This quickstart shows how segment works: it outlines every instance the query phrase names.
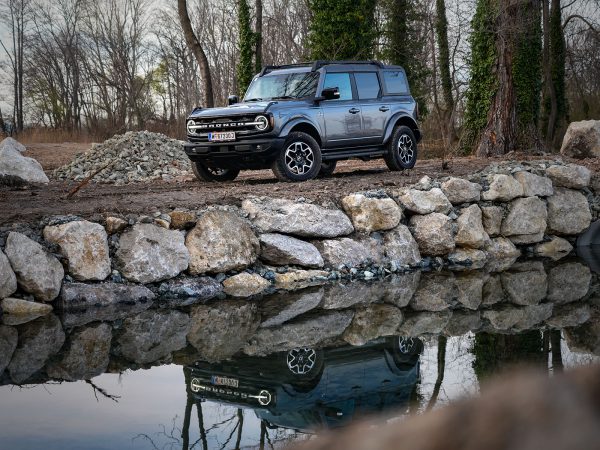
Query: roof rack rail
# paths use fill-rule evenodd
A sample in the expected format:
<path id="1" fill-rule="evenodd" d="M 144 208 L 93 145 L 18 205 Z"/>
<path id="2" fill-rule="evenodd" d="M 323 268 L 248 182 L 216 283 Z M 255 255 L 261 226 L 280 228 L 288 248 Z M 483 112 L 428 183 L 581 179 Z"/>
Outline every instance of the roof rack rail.
<path id="1" fill-rule="evenodd" d="M 259 74 L 259 77 L 263 76 L 268 73 L 274 70 L 291 68 L 296 67 L 300 67 L 311 66 L 312 62 L 301 62 L 303 63 L 299 63 L 280 65 L 270 65 L 264 66 Z"/>
<path id="2" fill-rule="evenodd" d="M 375 65 L 380 68 L 384 68 L 384 65 L 380 61 L 374 60 L 359 61 L 345 60 L 335 61 L 337 60 L 316 60 L 312 65 L 312 71 L 315 71 L 324 66 L 329 65 L 337 64 L 370 65 Z"/>

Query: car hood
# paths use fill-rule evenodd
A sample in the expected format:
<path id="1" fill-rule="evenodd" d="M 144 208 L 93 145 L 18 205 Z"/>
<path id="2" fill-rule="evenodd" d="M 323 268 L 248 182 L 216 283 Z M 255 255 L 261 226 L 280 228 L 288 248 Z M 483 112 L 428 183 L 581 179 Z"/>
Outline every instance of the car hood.
<path id="1" fill-rule="evenodd" d="M 190 114 L 189 118 L 222 117 L 234 115 L 248 115 L 265 113 L 274 109 L 287 108 L 291 108 L 296 107 L 300 104 L 306 104 L 306 100 L 287 100 L 285 101 L 272 101 L 250 102 L 244 102 L 225 107 L 215 108 L 199 109 L 195 110 Z"/>

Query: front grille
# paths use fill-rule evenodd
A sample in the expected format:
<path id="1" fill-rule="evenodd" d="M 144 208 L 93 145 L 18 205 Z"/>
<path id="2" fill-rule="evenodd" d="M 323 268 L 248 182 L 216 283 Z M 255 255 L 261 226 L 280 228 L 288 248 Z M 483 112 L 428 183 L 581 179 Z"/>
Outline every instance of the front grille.
<path id="1" fill-rule="evenodd" d="M 256 125 L 255 121 L 256 115 L 244 115 L 240 116 L 209 118 L 192 119 L 195 123 L 195 131 L 188 135 L 199 138 L 207 138 L 209 132 L 222 131 L 234 131 L 238 134 L 245 135 L 260 133 L 255 126 Z"/>

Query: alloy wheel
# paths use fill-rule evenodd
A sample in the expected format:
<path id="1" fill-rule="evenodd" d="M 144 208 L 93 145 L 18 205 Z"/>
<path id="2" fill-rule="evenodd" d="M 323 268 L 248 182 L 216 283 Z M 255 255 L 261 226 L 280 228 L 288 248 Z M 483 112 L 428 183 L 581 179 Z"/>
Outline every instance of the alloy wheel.
<path id="1" fill-rule="evenodd" d="M 297 348 L 289 351 L 287 357 L 287 366 L 292 373 L 296 375 L 303 375 L 309 373 L 314 367 L 317 359 L 317 355 L 315 350 L 311 348 Z"/>
<path id="2" fill-rule="evenodd" d="M 311 147 L 304 142 L 294 142 L 286 148 L 284 157 L 286 166 L 290 172 L 296 175 L 303 175 L 310 171 L 314 164 L 315 156 Z"/>
<path id="3" fill-rule="evenodd" d="M 408 134 L 404 134 L 399 137 L 398 143 L 398 151 L 400 159 L 403 164 L 409 165 L 412 161 L 414 157 L 414 146 L 412 138 Z"/>

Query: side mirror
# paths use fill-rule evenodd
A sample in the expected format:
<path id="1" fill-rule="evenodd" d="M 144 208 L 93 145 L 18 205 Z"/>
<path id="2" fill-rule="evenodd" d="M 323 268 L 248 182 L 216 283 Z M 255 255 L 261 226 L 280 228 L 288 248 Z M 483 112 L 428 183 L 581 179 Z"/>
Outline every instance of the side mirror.
<path id="1" fill-rule="evenodd" d="M 238 103 L 239 103 L 239 97 L 236 95 L 232 95 L 228 96 L 228 105 L 232 105 Z"/>
<path id="2" fill-rule="evenodd" d="M 321 95 L 324 100 L 336 100 L 340 98 L 339 88 L 337 87 L 329 87 L 331 88 L 326 88 L 322 90 Z"/>

